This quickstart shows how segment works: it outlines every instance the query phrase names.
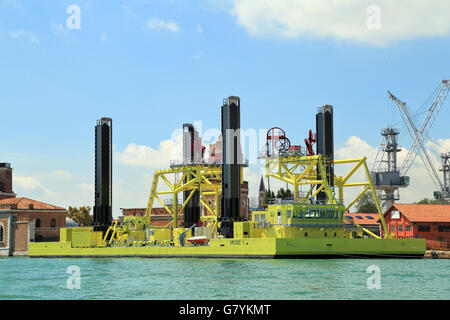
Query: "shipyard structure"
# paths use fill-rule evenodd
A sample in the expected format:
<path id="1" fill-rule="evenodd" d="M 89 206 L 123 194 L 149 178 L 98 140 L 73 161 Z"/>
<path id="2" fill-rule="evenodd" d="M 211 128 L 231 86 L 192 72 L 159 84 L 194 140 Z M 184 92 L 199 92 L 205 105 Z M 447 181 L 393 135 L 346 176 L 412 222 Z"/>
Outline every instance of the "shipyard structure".
<path id="1" fill-rule="evenodd" d="M 234 96 L 224 99 L 220 108 L 221 130 L 221 155 L 214 154 L 213 161 L 204 159 L 204 149 L 194 127 L 189 124 L 183 124 L 183 161 L 169 163 L 168 168 L 156 170 L 151 185 L 147 208 L 141 215 L 124 216 L 117 220 L 112 220 L 112 164 L 111 159 L 112 133 L 112 120 L 107 118 L 100 119 L 96 126 L 95 192 L 94 226 L 85 228 L 62 228 L 59 242 L 31 243 L 29 251 L 30 257 L 217 257 L 260 258 L 351 257 L 423 257 L 425 252 L 425 239 L 404 238 L 396 240 L 390 232 L 380 233 L 360 225 L 345 215 L 360 197 L 369 191 L 374 198 L 383 230 L 387 230 L 385 219 L 382 213 L 365 157 L 353 159 L 334 159 L 334 111 L 331 105 L 320 106 L 315 116 L 315 132 L 310 130 L 304 146 L 292 145 L 285 132 L 277 126 L 267 132 L 266 150 L 261 154 L 265 164 L 265 178 L 280 180 L 289 185 L 293 191 L 292 198 L 270 203 L 257 211 L 253 211 L 250 219 L 243 214 L 242 201 L 243 169 L 248 165 L 242 155 L 240 133 L 241 98 Z M 166 225 L 155 225 L 158 216 L 151 215 L 158 204 L 170 218 Z M 360 188 L 357 198 L 344 200 L 344 188 Z M 351 167 L 343 176 L 336 175 L 336 166 Z M 355 238 L 355 228 L 367 236 Z M 356 182 L 360 170 L 366 178 Z"/>

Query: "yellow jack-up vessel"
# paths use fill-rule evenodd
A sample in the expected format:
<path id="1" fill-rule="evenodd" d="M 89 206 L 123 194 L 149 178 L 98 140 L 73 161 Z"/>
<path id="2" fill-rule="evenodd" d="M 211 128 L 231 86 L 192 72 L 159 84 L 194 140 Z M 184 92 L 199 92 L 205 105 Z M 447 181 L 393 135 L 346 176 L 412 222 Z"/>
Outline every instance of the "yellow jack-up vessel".
<path id="1" fill-rule="evenodd" d="M 155 171 L 145 216 L 125 216 L 113 223 L 111 211 L 111 173 L 112 169 L 111 136 L 112 119 L 102 118 L 96 125 L 96 201 L 94 209 L 94 227 L 61 228 L 59 242 L 29 243 L 29 257 L 143 257 L 154 258 L 177 257 L 204 258 L 316 258 L 393 257 L 404 258 L 423 257 L 426 250 L 425 239 L 395 239 L 387 232 L 380 236 L 350 221 L 360 232 L 346 231 L 345 226 L 345 214 L 363 194 L 369 191 L 375 200 L 383 230 L 387 229 L 366 162 L 366 158 L 335 160 L 333 150 L 333 108 L 327 105 L 319 109 L 316 116 L 317 136 L 309 142 L 317 142 L 317 153 L 312 152 L 311 143 L 306 153 L 302 153 L 299 147 L 293 149 L 282 131 L 269 130 L 265 155 L 266 177 L 275 178 L 292 186 L 294 198 L 273 203 L 252 213 L 251 221 L 243 221 L 241 212 L 240 185 L 243 179 L 243 162 L 240 158 L 240 100 L 237 96 L 225 99 L 222 108 L 222 163 L 205 163 L 196 146 L 196 132 L 192 125 L 184 124 L 184 160 L 178 164 L 173 163 L 169 169 Z M 171 223 L 163 227 L 152 226 L 152 209 L 156 199 L 172 217 Z M 344 188 L 359 187 L 362 191 L 347 205 L 343 205 Z M 344 175 L 335 175 L 340 166 L 351 169 Z M 160 197 L 172 196 L 172 205 L 167 205 Z M 362 182 L 350 182 L 351 178 L 365 176 Z M 184 212 L 183 224 L 178 226 L 178 216 Z M 181 192 L 184 196 L 182 205 L 177 203 Z M 206 210 L 201 215 L 200 202 Z M 211 206 L 210 198 L 215 200 L 215 206 Z"/>

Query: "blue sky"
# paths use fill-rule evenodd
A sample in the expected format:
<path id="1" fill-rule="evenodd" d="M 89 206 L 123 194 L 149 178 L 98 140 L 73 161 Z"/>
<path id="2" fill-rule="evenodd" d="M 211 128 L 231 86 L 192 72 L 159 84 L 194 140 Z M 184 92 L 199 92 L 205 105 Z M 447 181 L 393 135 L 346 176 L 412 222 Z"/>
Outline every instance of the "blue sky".
<path id="1" fill-rule="evenodd" d="M 220 128 L 220 107 L 222 99 L 230 95 L 241 96 L 241 123 L 243 128 L 267 129 L 274 126 L 283 127 L 294 144 L 302 144 L 308 130 L 314 128 L 316 109 L 326 103 L 335 107 L 335 145 L 343 150 L 353 135 L 374 149 L 380 141 L 379 131 L 390 122 L 402 127 L 399 113 L 387 96 L 388 89 L 408 103 L 412 111 L 417 110 L 441 81 L 450 78 L 450 38 L 449 33 L 450 9 L 446 2 L 437 0 L 432 10 L 388 7 L 385 1 L 377 1 L 381 9 L 381 29 L 346 33 L 345 20 L 351 21 L 353 12 L 361 12 L 357 19 L 367 20 L 367 1 L 355 1 L 355 8 L 334 8 L 336 13 L 325 12 L 322 21 L 318 10 L 311 11 L 312 2 L 287 0 L 275 11 L 267 1 L 240 0 L 158 1 L 102 1 L 0 0 L 0 97 L 2 138 L 0 142 L 0 162 L 12 162 L 16 178 L 14 190 L 20 195 L 64 206 L 93 205 L 94 142 L 95 121 L 103 116 L 113 117 L 113 139 L 117 155 L 123 154 L 129 145 L 145 146 L 148 150 L 161 151 L 160 142 L 170 139 L 172 132 L 186 122 L 202 121 L 204 128 Z M 115 195 L 114 212 L 117 217 L 119 207 L 145 207 L 155 165 L 146 165 L 116 161 L 114 169 Z M 429 135 L 446 146 L 450 138 L 446 124 L 450 116 L 450 107 L 447 101 Z M 82 9 L 80 30 L 68 30 L 66 22 L 70 15 L 65 11 L 72 4 Z M 304 23 L 291 13 L 302 9 L 320 16 Z M 399 141 L 407 147 L 411 143 L 405 133 Z M 435 24 L 426 24 L 434 17 Z M 283 4 L 290 5 L 282 12 Z M 408 17 L 397 18 L 400 13 Z"/>

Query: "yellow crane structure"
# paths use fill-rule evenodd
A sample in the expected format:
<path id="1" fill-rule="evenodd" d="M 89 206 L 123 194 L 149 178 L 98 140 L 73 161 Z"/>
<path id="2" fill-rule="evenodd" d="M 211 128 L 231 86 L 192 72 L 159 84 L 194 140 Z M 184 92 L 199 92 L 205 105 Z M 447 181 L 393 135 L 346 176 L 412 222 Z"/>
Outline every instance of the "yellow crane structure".
<path id="1" fill-rule="evenodd" d="M 173 218 L 164 228 L 171 227 L 178 228 L 178 217 L 182 212 L 195 192 L 198 191 L 200 196 L 200 201 L 207 210 L 208 215 L 201 215 L 201 222 L 212 223 L 212 230 L 217 230 L 217 218 L 219 215 L 219 208 L 220 198 L 222 191 L 221 179 L 222 173 L 221 165 L 215 164 L 189 164 L 185 165 L 172 166 L 169 170 L 156 170 L 154 175 L 146 211 L 146 216 L 150 223 L 152 209 L 156 199 L 162 206 Z M 178 205 L 179 193 L 189 191 L 189 195 L 180 206 Z M 171 196 L 172 200 L 170 206 L 165 204 L 160 196 Z M 213 209 L 207 198 L 213 196 L 216 204 Z M 180 179 L 176 176 L 180 174 Z M 164 183 L 160 187 L 160 182 Z M 175 180 L 173 183 L 169 180 Z"/>
<path id="2" fill-rule="evenodd" d="M 354 159 L 336 160 L 332 161 L 331 166 L 350 164 L 355 166 L 344 176 L 338 176 L 334 175 L 334 184 L 337 188 L 338 196 L 336 200 L 335 188 L 330 185 L 330 176 L 326 174 L 327 160 L 320 154 L 312 156 L 290 155 L 281 155 L 269 157 L 265 157 L 265 173 L 266 177 L 271 177 L 287 183 L 293 186 L 294 194 L 294 203 L 309 203 L 312 198 L 316 197 L 319 192 L 324 192 L 327 196 L 328 204 L 332 204 L 343 203 L 344 193 L 344 188 L 353 187 L 363 187 L 363 190 L 346 206 L 345 211 L 349 210 L 361 197 L 365 193 L 370 190 L 377 208 L 383 228 L 387 230 L 386 225 L 379 201 L 374 187 L 366 161 L 366 157 Z M 367 181 L 355 182 L 348 182 L 360 168 L 363 168 Z M 380 238 L 368 230 L 355 223 L 353 224 L 358 227 L 375 238 Z M 309 191 L 304 194 L 299 193 L 300 186 L 309 186 Z M 390 238 L 389 232 L 385 232 L 385 238 Z"/>

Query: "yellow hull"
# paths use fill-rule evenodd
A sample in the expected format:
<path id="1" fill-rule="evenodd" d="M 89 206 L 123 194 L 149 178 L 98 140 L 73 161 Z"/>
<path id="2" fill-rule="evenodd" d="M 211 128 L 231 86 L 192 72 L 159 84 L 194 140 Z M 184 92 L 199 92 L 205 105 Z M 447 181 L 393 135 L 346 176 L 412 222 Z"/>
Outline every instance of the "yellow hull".
<path id="1" fill-rule="evenodd" d="M 404 258 L 423 257 L 426 250 L 425 239 L 377 239 L 367 238 L 359 239 L 337 238 L 247 238 L 243 239 L 212 239 L 209 245 L 201 246 L 155 246 L 151 245 L 141 246 L 86 247 L 72 247 L 71 242 L 30 243 L 29 252 L 30 257 L 134 257 L 162 258 L 175 257 L 204 258 L 316 258 L 345 257 L 349 258 L 358 257 L 393 257 Z"/>

